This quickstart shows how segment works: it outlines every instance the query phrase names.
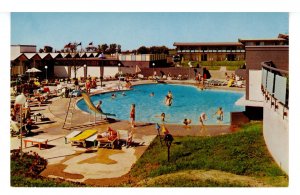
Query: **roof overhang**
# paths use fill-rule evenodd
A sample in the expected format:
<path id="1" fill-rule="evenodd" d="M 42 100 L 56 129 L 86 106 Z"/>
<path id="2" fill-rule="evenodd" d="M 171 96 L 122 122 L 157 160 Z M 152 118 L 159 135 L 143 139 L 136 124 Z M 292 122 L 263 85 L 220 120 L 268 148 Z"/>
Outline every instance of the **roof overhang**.
<path id="1" fill-rule="evenodd" d="M 242 106 L 259 107 L 263 107 L 263 101 L 256 101 L 250 100 L 246 100 L 245 96 L 241 97 L 240 99 L 235 102 L 235 105 Z"/>

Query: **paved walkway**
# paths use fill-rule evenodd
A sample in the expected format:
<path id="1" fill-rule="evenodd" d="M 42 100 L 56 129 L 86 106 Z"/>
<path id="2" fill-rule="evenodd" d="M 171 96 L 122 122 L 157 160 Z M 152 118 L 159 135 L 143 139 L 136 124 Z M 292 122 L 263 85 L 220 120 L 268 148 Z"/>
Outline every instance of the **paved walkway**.
<path id="1" fill-rule="evenodd" d="M 41 156 L 48 160 L 48 165 L 46 169 L 42 174 L 43 176 L 63 178 L 69 180 L 81 182 L 91 179 L 116 178 L 123 176 L 130 171 L 131 167 L 144 152 L 156 136 L 157 132 L 154 124 L 148 123 L 137 123 L 133 139 L 136 146 L 127 148 L 123 147 L 115 150 L 109 149 L 86 148 L 73 146 L 69 143 L 65 145 L 64 136 L 71 132 L 70 130 L 62 128 L 68 105 L 70 99 L 66 98 L 55 97 L 50 100 L 49 103 L 40 107 L 32 107 L 33 112 L 40 112 L 49 120 L 35 122 L 38 128 L 33 130 L 35 138 L 44 138 L 48 139 L 48 148 L 42 148 L 41 150 L 36 146 L 30 146 L 22 150 L 26 152 L 32 151 L 36 152 Z M 114 129 L 123 129 L 130 130 L 130 125 L 128 121 L 110 120 L 109 122 L 98 119 L 95 125 L 93 117 L 77 109 L 73 114 L 72 121 L 73 129 L 78 129 L 82 130 L 89 129 L 94 129 L 101 133 L 106 130 L 109 125 Z M 194 124 L 187 129 L 182 125 L 165 124 L 173 136 L 212 136 L 233 132 L 228 125 L 209 126 L 204 130 L 200 130 L 200 126 Z M 11 149 L 15 149 L 20 147 L 20 140 L 16 137 L 11 137 Z M 195 81 L 177 81 L 177 83 L 188 83 L 193 84 Z M 140 82 L 135 82 L 132 84 L 149 83 L 149 81 L 142 81 Z"/>

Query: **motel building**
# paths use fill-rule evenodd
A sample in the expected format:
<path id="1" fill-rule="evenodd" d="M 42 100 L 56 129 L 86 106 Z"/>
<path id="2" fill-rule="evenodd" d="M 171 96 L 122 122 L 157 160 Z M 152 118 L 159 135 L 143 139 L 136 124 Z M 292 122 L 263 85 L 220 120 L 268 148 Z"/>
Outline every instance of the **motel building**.
<path id="1" fill-rule="evenodd" d="M 177 54 L 180 55 L 183 60 L 194 61 L 199 61 L 197 62 L 206 61 L 240 61 L 244 60 L 245 56 L 245 52 L 243 43 L 237 42 L 194 42 L 196 43 L 190 42 L 176 42 L 172 45 L 176 47 Z"/>
<path id="2" fill-rule="evenodd" d="M 120 72 L 127 73 L 136 73 L 142 68 L 163 67 L 167 65 L 167 56 L 163 54 L 141 54 L 137 55 L 131 54 L 122 54 L 105 55 L 101 53 L 93 52 L 62 52 L 48 53 L 50 52 L 37 53 L 35 45 L 11 45 L 11 75 L 12 79 L 16 78 L 19 75 L 27 75 L 26 71 L 31 68 L 37 68 L 43 72 L 35 74 L 40 78 L 43 79 L 47 76 L 48 79 L 55 78 L 78 78 L 82 77 L 86 78 L 88 76 L 100 78 L 114 78 L 116 74 Z"/>
<path id="3" fill-rule="evenodd" d="M 275 39 L 240 39 L 239 41 L 245 45 L 245 54 L 246 68 L 244 72 L 237 70 L 235 74 L 243 74 L 246 79 L 246 95 L 236 102 L 237 105 L 245 106 L 245 110 L 244 114 L 246 118 L 255 120 L 259 119 L 263 119 L 263 133 L 266 145 L 273 158 L 282 169 L 284 171 L 288 174 L 289 170 L 289 105 L 289 85 L 288 81 L 289 71 L 289 56 L 288 35 L 280 35 Z"/>
<path id="4" fill-rule="evenodd" d="M 279 34 L 277 38 L 257 39 L 238 39 L 238 42 L 176 42 L 173 44 L 176 48 L 177 55 L 181 56 L 182 60 L 191 61 L 196 61 L 200 62 L 205 61 L 243 61 L 246 59 L 246 55 L 245 46 L 267 46 L 284 45 L 288 45 L 288 35 L 283 34 Z"/>

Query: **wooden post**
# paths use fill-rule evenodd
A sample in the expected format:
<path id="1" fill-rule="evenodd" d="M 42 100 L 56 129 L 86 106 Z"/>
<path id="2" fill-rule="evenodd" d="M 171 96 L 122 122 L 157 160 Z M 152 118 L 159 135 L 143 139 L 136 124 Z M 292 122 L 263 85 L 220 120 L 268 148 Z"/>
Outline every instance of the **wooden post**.
<path id="1" fill-rule="evenodd" d="M 168 149 L 168 163 L 170 159 L 170 145 L 167 145 Z"/>

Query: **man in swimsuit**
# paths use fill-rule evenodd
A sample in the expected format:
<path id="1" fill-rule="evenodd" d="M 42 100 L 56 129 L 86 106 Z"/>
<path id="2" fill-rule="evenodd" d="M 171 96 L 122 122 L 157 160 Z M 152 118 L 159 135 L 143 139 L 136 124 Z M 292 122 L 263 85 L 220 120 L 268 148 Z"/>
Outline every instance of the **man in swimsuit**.
<path id="1" fill-rule="evenodd" d="M 217 121 L 219 122 L 223 121 L 223 113 L 224 115 L 222 108 L 223 107 L 219 107 L 215 114 L 213 115 L 217 115 Z"/>
<path id="2" fill-rule="evenodd" d="M 97 109 L 101 112 L 103 112 L 101 108 L 102 101 L 100 100 L 96 106 Z"/>
<path id="3" fill-rule="evenodd" d="M 205 120 L 206 122 L 207 118 L 207 117 L 205 113 L 204 112 L 202 113 L 201 114 L 199 118 L 200 124 L 200 128 L 201 130 L 205 130 L 206 129 L 204 123 Z"/>

